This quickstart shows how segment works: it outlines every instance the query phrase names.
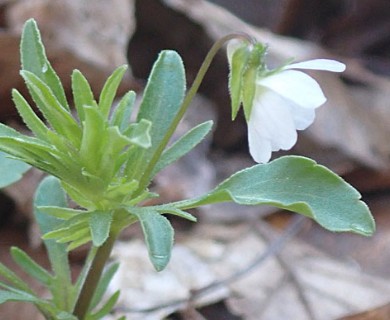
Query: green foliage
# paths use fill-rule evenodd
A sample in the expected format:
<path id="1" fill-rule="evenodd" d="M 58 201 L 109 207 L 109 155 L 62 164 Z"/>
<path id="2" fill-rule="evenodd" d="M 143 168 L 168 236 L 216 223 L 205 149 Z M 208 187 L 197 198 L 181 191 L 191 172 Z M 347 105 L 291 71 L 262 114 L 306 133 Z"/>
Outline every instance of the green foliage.
<path id="1" fill-rule="evenodd" d="M 198 145 L 210 131 L 212 129 L 213 121 L 207 121 L 198 125 L 190 130 L 163 152 L 153 171 L 152 176 L 154 176 L 158 172 L 186 154 Z"/>
<path id="2" fill-rule="evenodd" d="M 0 188 L 5 187 L 19 180 L 22 176 L 30 167 L 30 166 L 23 162 L 8 158 L 6 153 L 0 152 Z"/>
<path id="3" fill-rule="evenodd" d="M 330 231 L 349 231 L 364 235 L 371 235 L 375 229 L 375 224 L 367 206 L 360 199 L 361 195 L 341 178 L 323 166 L 317 164 L 312 160 L 302 157 L 286 156 L 266 164 L 254 166 L 236 173 L 205 195 L 195 199 L 182 201 L 176 204 L 177 208 L 187 209 L 207 204 L 232 201 L 244 205 L 270 205 L 302 214 L 313 219 Z"/>
<path id="4" fill-rule="evenodd" d="M 157 211 L 150 208 L 136 209 L 135 208 L 131 210 L 133 214 L 137 216 L 141 224 L 148 250 L 150 259 L 153 265 L 158 272 L 164 269 L 168 263 L 170 258 L 173 242 L 173 229 L 168 220 Z"/>
<path id="5" fill-rule="evenodd" d="M 173 203 L 142 207 L 146 200 L 158 196 L 148 190 L 149 183 L 158 172 L 192 150 L 211 131 L 212 122 L 208 121 L 196 126 L 168 146 L 174 131 L 196 91 L 191 89 L 185 100 L 185 71 L 181 58 L 175 51 L 167 50 L 162 52 L 153 66 L 137 115 L 132 118 L 136 95 L 130 90 L 113 109 L 115 94 L 128 67 L 118 67 L 107 80 L 97 102 L 86 77 L 76 69 L 72 74 L 72 89 L 76 112 L 75 117 L 71 112 L 60 80 L 47 59 L 35 20 L 28 20 L 24 27 L 21 44 L 22 75 L 33 101 L 44 118 L 39 118 L 27 101 L 16 89 L 12 94 L 17 110 L 33 136 L 24 135 L 0 123 L 0 151 L 10 154 L 8 159 L 0 152 L 0 188 L 15 181 L 32 165 L 51 175 L 45 178 L 36 191 L 34 215 L 41 230 L 52 270 L 47 271 L 20 249 L 11 249 L 12 258 L 28 275 L 38 281 L 50 291 L 51 297 L 47 299 L 39 298 L 20 277 L 0 263 L 0 303 L 8 301 L 21 301 L 33 303 L 47 319 L 81 320 L 100 320 L 111 311 L 119 296 L 117 291 L 105 301 L 104 294 L 118 266 L 114 265 L 103 271 L 114 242 L 123 228 L 140 221 L 151 262 L 157 271 L 163 270 L 169 262 L 175 233 L 165 214 L 171 214 L 193 221 L 197 219 L 185 210 L 208 204 L 231 201 L 244 205 L 271 205 L 308 216 L 330 231 L 350 231 L 364 235 L 371 235 L 376 227 L 367 206 L 360 200 L 360 194 L 334 173 L 311 160 L 301 157 L 284 157 L 264 165 L 257 165 L 234 174 L 205 195 Z M 258 45 L 251 52 L 244 48 L 236 51 L 233 57 L 230 81 L 234 119 L 242 101 L 247 118 L 254 98 L 256 73 L 264 69 L 262 63 L 265 47 Z M 67 252 L 89 242 L 90 251 L 80 275 L 72 282 Z M 67 196 L 71 198 L 79 208 L 69 208 Z"/>

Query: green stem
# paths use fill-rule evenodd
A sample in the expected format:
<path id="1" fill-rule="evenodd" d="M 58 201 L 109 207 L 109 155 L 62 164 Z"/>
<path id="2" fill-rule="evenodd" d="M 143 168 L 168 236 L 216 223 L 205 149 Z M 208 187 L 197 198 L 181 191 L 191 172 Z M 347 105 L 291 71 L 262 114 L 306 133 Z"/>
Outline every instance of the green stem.
<path id="1" fill-rule="evenodd" d="M 96 254 L 93 259 L 89 272 L 86 278 L 77 301 L 74 311 L 74 315 L 81 320 L 85 317 L 87 313 L 94 294 L 102 274 L 105 265 L 110 256 L 112 249 L 117 237 L 117 234 L 112 234 L 102 246 L 97 249 Z"/>
<path id="2" fill-rule="evenodd" d="M 209 68 L 212 61 L 217 53 L 223 46 L 227 42 L 233 39 L 239 38 L 254 44 L 255 40 L 245 33 L 232 33 L 223 37 L 216 42 L 214 44 L 208 53 L 199 70 L 190 89 L 184 99 L 176 115 L 166 133 L 162 141 L 156 150 L 143 175 L 140 181 L 137 193 L 141 192 L 146 188 L 150 181 L 150 177 L 153 170 L 170 139 L 184 115 L 197 92 L 202 82 L 205 75 Z"/>

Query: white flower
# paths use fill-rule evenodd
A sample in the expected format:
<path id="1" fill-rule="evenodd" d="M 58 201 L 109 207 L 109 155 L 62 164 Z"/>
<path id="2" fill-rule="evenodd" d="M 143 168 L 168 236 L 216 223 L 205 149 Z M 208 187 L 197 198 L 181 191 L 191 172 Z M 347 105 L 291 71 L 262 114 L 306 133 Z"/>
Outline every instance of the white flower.
<path id="1" fill-rule="evenodd" d="M 303 130 L 313 123 L 315 116 L 315 109 L 325 103 L 326 99 L 318 83 L 310 76 L 302 72 L 292 69 L 303 69 L 322 70 L 334 72 L 341 72 L 345 70 L 345 65 L 334 60 L 318 59 L 288 65 L 284 67 L 279 71 L 263 77 L 259 77 L 256 81 L 256 89 L 250 116 L 248 123 L 248 136 L 250 153 L 255 161 L 259 163 L 264 163 L 270 161 L 272 151 L 287 150 L 293 147 L 297 140 L 297 134 L 296 130 Z"/>

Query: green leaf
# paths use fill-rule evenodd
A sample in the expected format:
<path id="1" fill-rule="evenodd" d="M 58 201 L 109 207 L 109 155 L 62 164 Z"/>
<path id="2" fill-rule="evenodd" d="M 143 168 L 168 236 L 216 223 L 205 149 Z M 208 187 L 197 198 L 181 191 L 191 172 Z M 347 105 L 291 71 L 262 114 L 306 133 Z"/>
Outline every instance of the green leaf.
<path id="1" fill-rule="evenodd" d="M 16 290 L 13 292 L 6 290 L 0 290 L 0 304 L 10 301 L 29 302 L 35 303 L 39 300 L 38 298 L 26 292 L 22 291 L 18 291 Z"/>
<path id="2" fill-rule="evenodd" d="M 64 136 L 76 146 L 78 146 L 81 134 L 81 130 L 78 124 L 69 111 L 62 106 L 53 93 L 52 89 L 39 78 L 32 73 L 27 71 L 21 71 L 21 74 L 25 81 L 31 95 L 37 106 L 42 112 L 45 118 L 50 124 L 55 131 Z"/>
<path id="3" fill-rule="evenodd" d="M 5 280 L 15 288 L 25 292 L 32 293 L 32 290 L 30 289 L 28 284 L 26 283 L 17 275 L 10 269 L 4 265 L 5 264 L 0 263 L 0 275 L 2 278 L 2 280 Z M 3 283 L 5 282 L 1 281 L 0 282 L 0 286 L 4 287 Z"/>
<path id="4" fill-rule="evenodd" d="M 96 211 L 91 213 L 89 225 L 92 238 L 93 245 L 98 247 L 102 245 L 107 239 L 109 235 L 110 231 L 111 224 L 113 217 L 113 212 Z"/>
<path id="5" fill-rule="evenodd" d="M 49 86 L 53 92 L 56 98 L 64 108 L 69 109 L 63 87 L 58 76 L 55 72 L 47 58 L 45 51 L 37 25 L 34 19 L 29 19 L 25 24 L 22 34 L 21 43 L 21 55 L 22 69 L 31 72 Z"/>
<path id="6" fill-rule="evenodd" d="M 149 254 L 149 257 L 154 267 L 157 271 L 161 271 L 165 268 L 169 261 L 173 244 L 174 232 L 169 220 L 153 209 L 147 207 L 143 208 L 134 208 L 129 212 L 136 215 L 140 222 L 142 228 Z"/>
<path id="7" fill-rule="evenodd" d="M 176 203 L 176 207 L 183 209 L 193 208 L 202 205 L 221 202 L 233 201 L 239 204 L 248 205 L 256 205 L 260 204 L 269 205 L 299 213 L 312 218 L 325 228 L 329 230 L 338 232 L 349 231 L 364 235 L 371 235 L 375 229 L 375 223 L 366 204 L 360 200 L 361 196 L 355 189 L 334 173 L 310 159 L 293 156 L 285 156 L 266 164 L 258 165 L 238 172 L 223 182 L 208 194 L 192 200 L 187 200 Z"/>
<path id="8" fill-rule="evenodd" d="M 152 174 L 153 176 L 158 172 L 178 159 L 186 154 L 190 151 L 203 140 L 205 136 L 209 133 L 212 127 L 213 123 L 212 121 L 207 121 L 193 128 L 185 134 L 177 141 L 164 151 L 156 165 Z"/>
<path id="9" fill-rule="evenodd" d="M 185 92 L 185 73 L 183 63 L 180 56 L 174 51 L 165 50 L 161 52 L 151 71 L 137 117 L 137 123 L 144 119 L 149 121 L 153 124 L 150 133 L 152 145 L 145 153 L 145 156 L 137 161 L 142 162 L 142 167 L 146 168 L 155 151 L 158 149 L 160 144 L 164 141 L 165 135 L 179 109 L 183 100 Z"/>
<path id="10" fill-rule="evenodd" d="M 241 103 L 243 75 L 249 58 L 250 52 L 247 45 L 246 45 L 239 48 L 234 52 L 230 66 L 229 83 L 229 89 L 231 98 L 232 110 L 232 121 L 236 118 Z"/>
<path id="11" fill-rule="evenodd" d="M 80 214 L 86 214 L 89 212 L 84 210 L 79 210 L 68 208 L 53 206 L 41 206 L 37 208 L 40 212 L 41 212 L 57 218 L 63 220 L 68 220 Z"/>
<path id="12" fill-rule="evenodd" d="M 72 305 L 74 297 L 67 251 L 65 245 L 50 239 L 51 240 L 44 240 L 44 243 L 47 249 L 50 262 L 55 277 L 50 288 L 55 304 L 63 310 L 69 310 Z M 66 207 L 67 205 L 66 195 L 62 188 L 59 180 L 51 176 L 47 176 L 38 186 L 34 200 L 34 214 L 42 233 L 44 234 L 56 229 L 62 220 L 40 211 L 38 208 L 44 206 L 49 206 Z"/>
<path id="13" fill-rule="evenodd" d="M 118 290 L 108 299 L 100 309 L 100 310 L 93 314 L 86 317 L 86 320 L 98 320 L 103 318 L 111 312 L 118 300 L 120 293 L 120 291 Z"/>
<path id="14" fill-rule="evenodd" d="M 107 80 L 101 92 L 99 99 L 99 107 L 102 115 L 106 120 L 109 115 L 115 96 L 120 83 L 128 67 L 124 65 L 117 68 L 113 73 Z"/>
<path id="15" fill-rule="evenodd" d="M 27 126 L 34 134 L 38 138 L 45 140 L 47 139 L 47 134 L 49 130 L 39 117 L 36 114 L 28 103 L 20 93 L 16 89 L 12 89 L 12 94 L 13 100 L 18 111 L 24 122 Z"/>
<path id="16" fill-rule="evenodd" d="M 33 260 L 22 250 L 13 246 L 11 249 L 11 254 L 14 261 L 29 275 L 33 278 L 37 280 L 47 286 L 51 283 L 52 277 L 49 272 L 39 265 Z"/>
<path id="17" fill-rule="evenodd" d="M 93 93 L 89 84 L 87 80 L 82 73 L 78 70 L 74 70 L 72 74 L 72 90 L 74 99 L 74 103 L 77 111 L 80 122 L 82 123 L 85 119 L 83 106 L 97 107 L 97 103 L 94 98 Z"/>
<path id="18" fill-rule="evenodd" d="M 106 125 L 105 121 L 99 111 L 93 107 L 84 105 L 83 108 L 84 110 L 85 120 L 83 124 L 84 129 L 83 130 L 82 140 L 80 149 L 80 153 L 81 157 L 89 167 L 93 167 L 89 170 L 95 171 L 99 167 L 100 161 L 102 156 L 100 152 L 101 150 L 100 145 L 106 129 Z"/>
<path id="19" fill-rule="evenodd" d="M 161 213 L 162 214 L 166 214 L 164 213 L 175 215 L 193 222 L 196 222 L 197 220 L 198 219 L 191 214 L 177 208 L 171 205 L 167 204 L 167 205 L 154 206 L 153 208 L 157 211 Z"/>
<path id="20" fill-rule="evenodd" d="M 116 107 L 111 117 L 111 125 L 116 126 L 118 126 L 120 132 L 124 132 L 125 129 L 129 126 L 130 122 L 131 115 L 134 105 L 136 97 L 136 95 L 134 91 L 129 91 L 128 93 L 123 96 L 119 103 Z"/>
<path id="21" fill-rule="evenodd" d="M 23 175 L 30 167 L 29 165 L 23 162 L 17 160 L 11 159 L 4 153 L 0 151 L 0 188 L 5 187 L 21 179 Z"/>
<path id="22" fill-rule="evenodd" d="M 152 127 L 152 123 L 150 121 L 143 119 L 141 119 L 138 123 L 134 123 L 128 126 L 128 127 L 124 132 L 124 133 L 129 139 L 133 144 L 145 149 L 150 147 L 151 145 L 151 139 L 150 132 Z"/>

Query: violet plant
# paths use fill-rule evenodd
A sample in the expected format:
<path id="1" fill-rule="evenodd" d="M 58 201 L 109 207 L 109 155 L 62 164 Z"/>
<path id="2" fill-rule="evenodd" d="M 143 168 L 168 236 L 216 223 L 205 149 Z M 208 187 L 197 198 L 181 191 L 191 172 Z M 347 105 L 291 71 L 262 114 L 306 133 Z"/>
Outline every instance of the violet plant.
<path id="1" fill-rule="evenodd" d="M 15 262 L 30 276 L 45 286 L 50 293 L 50 297 L 40 297 L 14 272 L 0 263 L 0 303 L 11 301 L 29 302 L 35 305 L 46 319 L 77 320 L 100 320 L 112 310 L 119 296 L 119 291 L 106 298 L 105 291 L 118 265 L 105 266 L 114 244 L 123 229 L 137 222 L 141 225 L 151 262 L 157 271 L 163 270 L 169 262 L 175 232 L 165 214 L 173 214 L 192 221 L 197 221 L 187 210 L 204 205 L 222 202 L 233 202 L 243 205 L 269 205 L 299 213 L 313 219 L 326 229 L 336 232 L 348 231 L 367 236 L 374 232 L 375 224 L 368 208 L 360 199 L 360 194 L 332 171 L 305 157 L 285 156 L 268 163 L 272 151 L 291 148 L 296 142 L 296 129 L 303 130 L 314 121 L 314 109 L 326 101 L 318 84 L 310 76 L 292 69 L 314 69 L 340 72 L 345 68 L 341 63 L 329 60 L 316 60 L 293 64 L 289 63 L 275 70 L 268 70 L 264 61 L 266 47 L 242 34 L 229 35 L 216 42 L 207 56 L 191 88 L 186 93 L 184 65 L 178 53 L 168 50 L 162 51 L 152 68 L 135 121 L 130 121 L 136 94 L 131 91 L 122 97 L 117 105 L 113 106 L 117 89 L 126 70 L 126 66 L 118 67 L 107 80 L 96 101 L 86 78 L 76 69 L 72 74 L 73 100 L 77 115 L 73 117 L 60 80 L 47 59 L 36 22 L 31 19 L 24 26 L 21 43 L 22 75 L 33 101 L 45 120 L 38 117 L 25 98 L 16 89 L 11 92 L 21 118 L 34 135 L 24 135 L 5 125 L 0 124 L 0 150 L 9 155 L 0 161 L 11 161 L 13 175 L 12 179 L 1 176 L 3 186 L 16 180 L 31 165 L 49 174 L 38 187 L 35 199 L 35 218 L 41 230 L 51 266 L 47 271 L 18 248 L 11 248 L 11 254 Z M 232 39 L 239 40 L 228 45 L 228 57 L 230 68 L 230 92 L 232 99 L 232 115 L 234 119 L 242 102 L 248 123 L 250 152 L 257 162 L 265 162 L 235 173 L 206 194 L 190 199 L 158 205 L 144 206 L 145 200 L 159 196 L 148 189 L 153 177 L 160 171 L 193 149 L 211 130 L 213 122 L 207 121 L 196 126 L 170 146 L 169 141 L 191 102 L 216 52 Z M 76 280 L 72 281 L 67 253 L 85 244 L 91 245 L 83 268 Z M 69 208 L 68 198 L 77 204 L 78 208 Z"/>

